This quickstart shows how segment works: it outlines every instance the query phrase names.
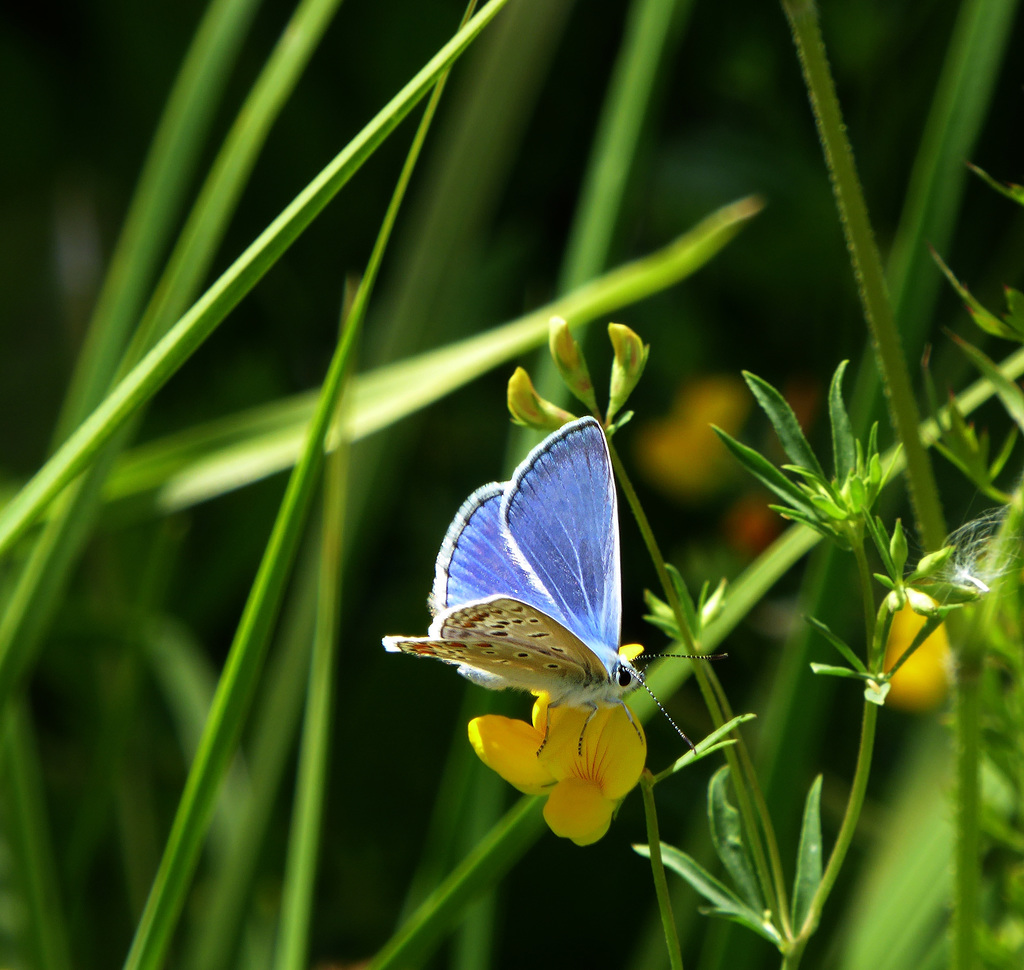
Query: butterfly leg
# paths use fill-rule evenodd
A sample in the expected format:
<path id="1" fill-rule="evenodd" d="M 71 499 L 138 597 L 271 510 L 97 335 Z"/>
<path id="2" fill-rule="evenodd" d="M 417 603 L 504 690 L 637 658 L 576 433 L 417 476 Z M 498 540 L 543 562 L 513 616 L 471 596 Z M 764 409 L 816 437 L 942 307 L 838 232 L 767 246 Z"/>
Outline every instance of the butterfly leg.
<path id="1" fill-rule="evenodd" d="M 549 703 L 545 711 L 545 729 L 543 739 L 536 753 L 536 757 L 539 758 L 545 747 L 549 737 L 550 727 L 551 707 L 558 705 Z"/>
<path id="2" fill-rule="evenodd" d="M 590 712 L 587 716 L 582 726 L 578 740 L 578 756 L 582 757 L 583 753 L 583 739 L 587 727 L 597 712 L 598 708 L 596 704 L 592 702 L 586 705 L 591 708 Z"/>
<path id="3" fill-rule="evenodd" d="M 626 713 L 630 723 L 634 728 L 641 743 L 644 743 L 644 737 L 639 726 L 636 722 L 630 709 L 622 700 L 620 702 Z M 689 744 L 689 739 L 686 739 Z M 693 747 L 691 742 L 691 748 Z"/>

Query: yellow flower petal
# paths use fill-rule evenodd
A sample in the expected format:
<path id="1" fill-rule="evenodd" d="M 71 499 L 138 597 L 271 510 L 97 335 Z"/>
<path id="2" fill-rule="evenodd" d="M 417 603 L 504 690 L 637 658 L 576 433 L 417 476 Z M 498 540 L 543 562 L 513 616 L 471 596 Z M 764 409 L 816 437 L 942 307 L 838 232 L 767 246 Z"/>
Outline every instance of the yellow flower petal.
<path id="1" fill-rule="evenodd" d="M 477 754 L 486 765 L 519 790 L 526 794 L 544 794 L 557 780 L 537 756 L 544 734 L 526 722 L 497 715 L 486 715 L 472 719 L 468 725 L 469 740 Z"/>
<path id="2" fill-rule="evenodd" d="M 912 711 L 927 711 L 936 707 L 946 696 L 949 684 L 950 647 L 944 625 L 940 625 L 918 648 L 892 679 L 886 703 Z M 911 643 L 926 621 L 925 617 L 917 614 L 908 605 L 894 614 L 886 651 L 885 668 L 889 669 Z"/>
<path id="3" fill-rule="evenodd" d="M 604 797 L 617 802 L 636 785 L 644 766 L 646 755 L 646 741 L 638 721 L 632 720 L 624 705 L 617 704 L 596 709 L 561 706 L 550 709 L 549 737 L 540 758 L 557 779 L 575 778 L 597 784 Z"/>
<path id="4" fill-rule="evenodd" d="M 568 838 L 580 845 L 587 845 L 597 841 L 608 831 L 616 803 L 604 798 L 598 785 L 593 782 L 571 778 L 560 782 L 549 795 L 543 814 L 548 825 L 557 836 Z"/>
<path id="5" fill-rule="evenodd" d="M 549 696 L 541 691 L 533 707 L 533 724 L 493 715 L 476 718 L 469 725 L 469 738 L 480 759 L 523 793 L 549 795 L 543 814 L 554 834 L 569 838 L 581 846 L 597 841 L 606 833 L 618 802 L 637 784 L 646 759 L 646 738 L 624 705 L 618 704 L 594 708 L 563 705 L 548 708 Z"/>

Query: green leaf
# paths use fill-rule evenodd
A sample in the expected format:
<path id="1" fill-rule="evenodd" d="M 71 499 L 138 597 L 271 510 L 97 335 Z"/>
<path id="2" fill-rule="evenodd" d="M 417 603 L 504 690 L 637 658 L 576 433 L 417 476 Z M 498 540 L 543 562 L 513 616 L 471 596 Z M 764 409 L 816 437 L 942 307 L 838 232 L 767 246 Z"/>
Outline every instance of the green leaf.
<path id="1" fill-rule="evenodd" d="M 1024 294 L 1014 288 L 1005 286 L 1004 293 L 1007 309 L 1004 319 L 1015 331 L 1024 331 Z"/>
<path id="2" fill-rule="evenodd" d="M 896 575 L 903 576 L 908 554 L 908 547 L 901 520 L 897 519 L 895 523 L 889 546 L 889 552 Z"/>
<path id="3" fill-rule="evenodd" d="M 968 311 L 976 324 L 983 330 L 995 336 L 1007 339 L 1020 339 L 1021 335 L 1015 332 L 1009 325 L 986 309 L 956 277 L 937 253 L 932 249 L 932 255 L 939 267 L 966 305 Z"/>
<path id="4" fill-rule="evenodd" d="M 793 462 L 811 471 L 825 483 L 828 479 L 805 437 L 797 419 L 788 402 L 772 385 L 750 372 L 743 371 L 743 377 L 775 429 L 786 453 Z"/>
<path id="5" fill-rule="evenodd" d="M 654 783 L 658 783 L 691 764 L 729 745 L 735 743 L 734 739 L 723 739 L 739 725 L 755 718 L 756 714 L 749 713 L 736 716 L 698 742 L 693 750 L 689 750 L 670 766 L 657 774 Z"/>
<path id="6" fill-rule="evenodd" d="M 755 911 L 763 911 L 764 904 L 753 863 L 744 839 L 740 815 L 736 808 L 729 802 L 728 791 L 730 773 L 728 765 L 724 765 L 713 775 L 708 788 L 708 807 L 709 825 L 715 850 L 741 896 Z"/>
<path id="7" fill-rule="evenodd" d="M 663 863 L 683 878 L 699 893 L 713 904 L 713 908 L 707 911 L 709 915 L 721 916 L 739 923 L 778 946 L 782 938 L 775 927 L 759 913 L 750 908 L 729 889 L 714 877 L 690 856 L 669 844 L 661 843 L 661 848 Z M 633 845 L 634 851 L 645 858 L 649 858 L 649 848 L 644 845 Z"/>
<path id="8" fill-rule="evenodd" d="M 818 518 L 816 511 L 805 499 L 804 493 L 783 474 L 778 468 L 756 451 L 733 438 L 726 432 L 712 424 L 714 431 L 736 458 L 751 474 L 774 493 L 810 518 L 814 519 Z"/>
<path id="9" fill-rule="evenodd" d="M 811 662 L 810 667 L 815 674 L 841 677 L 849 679 L 855 679 L 863 681 L 869 676 L 866 672 L 862 673 L 849 668 L 819 663 L 815 662 Z"/>
<path id="10" fill-rule="evenodd" d="M 832 632 L 827 625 L 813 616 L 805 615 L 805 621 L 827 639 L 857 671 L 866 674 L 867 669 L 850 646 Z"/>
<path id="11" fill-rule="evenodd" d="M 996 191 L 1020 205 L 1024 206 L 1024 186 L 1011 183 L 1002 183 L 992 177 L 979 167 L 967 161 L 967 167 Z"/>
<path id="12" fill-rule="evenodd" d="M 829 394 L 829 408 L 833 446 L 835 477 L 841 485 L 856 468 L 856 454 L 855 441 L 850 420 L 842 396 L 842 382 L 848 362 L 844 360 L 839 364 L 832 378 Z"/>
<path id="13" fill-rule="evenodd" d="M 991 383 L 1010 415 L 1020 428 L 1024 429 L 1024 393 L 1018 385 L 1004 376 L 996 364 L 985 354 L 967 342 L 954 335 L 953 339 L 965 354 Z"/>
<path id="14" fill-rule="evenodd" d="M 845 540 L 823 525 L 818 518 L 784 506 L 770 504 L 769 509 L 777 513 L 783 518 L 807 527 L 823 538 L 836 542 L 844 549 L 850 548 Z"/>
<path id="15" fill-rule="evenodd" d="M 835 521 L 845 521 L 850 517 L 848 512 L 840 507 L 834 502 L 826 497 L 821 495 L 813 495 L 809 498 L 817 510 L 818 510 L 825 516 Z"/>
<path id="16" fill-rule="evenodd" d="M 792 913 L 792 922 L 795 933 L 799 933 L 806 919 L 815 893 L 822 879 L 822 839 L 820 813 L 820 804 L 822 776 L 818 774 L 811 786 L 806 799 L 797 858 L 797 866 L 793 892 Z"/>

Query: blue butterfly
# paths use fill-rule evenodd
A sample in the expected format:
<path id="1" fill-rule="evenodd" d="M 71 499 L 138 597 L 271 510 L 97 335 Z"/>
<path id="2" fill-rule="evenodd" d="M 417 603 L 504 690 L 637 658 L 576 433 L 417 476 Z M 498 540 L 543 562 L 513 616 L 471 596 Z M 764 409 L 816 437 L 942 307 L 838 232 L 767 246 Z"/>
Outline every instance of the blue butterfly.
<path id="1" fill-rule="evenodd" d="M 448 530 L 436 562 L 434 583 L 429 603 L 434 619 L 425 638 L 384 637 L 385 650 L 433 657 L 457 666 L 459 674 L 490 689 L 514 688 L 549 693 L 550 705 L 595 706 L 617 703 L 643 679 L 629 661 L 619 654 L 621 607 L 619 547 L 616 494 L 608 445 L 600 423 L 590 416 L 565 425 L 538 445 L 518 467 L 510 482 L 485 484 L 465 501 Z"/>

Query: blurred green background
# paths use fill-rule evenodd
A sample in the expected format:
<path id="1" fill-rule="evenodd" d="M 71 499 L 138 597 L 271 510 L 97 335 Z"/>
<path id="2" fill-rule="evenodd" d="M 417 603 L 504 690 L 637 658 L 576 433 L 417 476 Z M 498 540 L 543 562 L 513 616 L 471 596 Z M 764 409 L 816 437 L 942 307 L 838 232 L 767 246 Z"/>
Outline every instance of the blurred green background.
<path id="1" fill-rule="evenodd" d="M 747 400 L 734 384 L 741 368 L 755 371 L 791 395 L 816 444 L 828 441 L 821 396 L 838 361 L 865 353 L 865 328 L 786 19 L 777 4 L 739 1 L 677 4 L 605 266 L 659 249 L 717 206 L 754 193 L 767 207 L 709 266 L 681 285 L 616 315 L 653 346 L 645 379 L 630 404 L 638 414 L 619 439 L 665 553 L 694 581 L 735 575 L 765 543 L 762 500 L 701 436 L 688 448 L 697 485 L 675 488 L 651 469 L 666 414 L 704 413 L 681 389 L 711 386 L 725 374 L 724 401 Z M 107 506 L 45 634 L 37 665 L 22 682 L 34 720 L 55 864 L 76 967 L 115 966 L 125 955 L 188 769 L 188 739 L 225 656 L 285 483 L 281 475 L 168 515 L 148 497 Z M 450 867 L 431 821 L 443 771 L 471 773 L 481 802 L 437 809 L 473 845 L 473 818 L 485 825 L 513 795 L 464 757 L 466 717 L 492 709 L 526 715 L 525 697 L 490 697 L 443 668 L 383 654 L 381 635 L 425 633 L 434 555 L 459 502 L 481 483 L 507 476 L 516 459 L 503 398 L 512 363 L 352 448 L 333 748 L 310 949 L 315 964 L 349 966 L 373 954 L 392 933 L 414 873 L 432 850 Z M 204 6 L 99 1 L 7 6 L 0 15 L 0 417 L 0 487 L 13 489 L 46 458 L 59 409 L 104 270 L 163 104 Z M 497 325 L 555 297 L 583 176 L 630 5 L 618 0 L 516 0 L 457 65 L 399 223 L 357 356 L 362 371 Z M 408 120 L 157 397 L 136 436 L 142 442 L 319 386 L 333 347 L 346 277 L 362 271 L 413 130 Z M 271 133 L 216 257 L 211 281 L 454 32 L 463 8 L 447 0 L 343 3 Z M 645 837 L 635 794 L 601 844 L 581 850 L 546 833 L 498 890 L 492 911 L 473 920 L 477 932 L 493 918 L 493 966 L 661 966 L 657 939 L 644 950 L 653 898 L 648 865 L 628 848 Z M 960 5 L 946 0 L 823 0 L 821 23 L 882 255 L 888 252 L 905 203 L 910 172 Z M 279 786 L 243 892 L 228 965 L 262 966 L 279 901 L 304 674 L 281 640 L 273 646 L 262 691 L 280 690 L 279 707 L 259 703 L 230 782 L 235 795 L 261 784 L 260 741 L 282 743 Z M 982 300 L 997 307 L 1001 284 L 1021 285 L 1022 213 L 958 167 L 946 191 L 957 215 L 936 248 Z M 791 790 L 777 792 L 785 857 L 791 858 L 799 804 L 814 772 L 826 774 L 825 830 L 832 831 L 856 743 L 854 693 L 816 683 Z M 764 710 L 786 637 L 797 623 L 800 570 L 777 587 L 728 643 L 718 672 L 737 711 Z M 1022 180 L 1022 18 L 1013 15 L 969 157 L 999 179 Z M 912 371 L 927 339 L 937 386 L 961 388 L 970 375 L 941 330 L 970 330 L 958 300 L 920 250 L 920 335 L 907 339 Z M 907 784 L 902 761 L 943 716 L 885 711 L 864 836 L 885 830 L 887 806 Z M 204 170 L 292 10 L 286 3 L 262 2 L 226 86 L 198 171 Z M 665 785 L 659 801 L 664 837 L 691 849 L 707 842 L 703 808 L 707 763 Z M 656 582 L 629 516 L 623 515 L 625 637 L 661 649 L 664 637 L 643 623 L 642 591 Z M 27 967 L 21 886 L 8 837 L 0 832 L 0 963 Z M 231 834 L 215 828 L 173 954 L 181 967 L 210 913 L 210 884 Z M 711 967 L 730 930 L 693 916 L 696 899 L 686 891 L 677 900 L 689 962 Z M 840 939 L 863 850 L 831 901 L 814 966 Z M 694 738 L 709 724 L 691 685 L 665 704 Z M 984 507 L 939 466 L 952 525 Z M 681 752 L 667 723 L 650 724 L 651 765 L 661 767 Z M 599 323 L 585 342 L 600 387 L 611 355 Z M 765 422 L 731 403 L 737 433 L 768 447 Z M 439 956 L 436 965 L 474 965 L 466 935 Z M 776 954 L 760 942 L 743 950 L 745 967 L 775 966 Z M 300 567 L 286 626 L 310 611 Z M 855 606 L 835 601 L 833 629 L 855 622 Z M 224 826 L 249 823 L 225 808 Z"/>

